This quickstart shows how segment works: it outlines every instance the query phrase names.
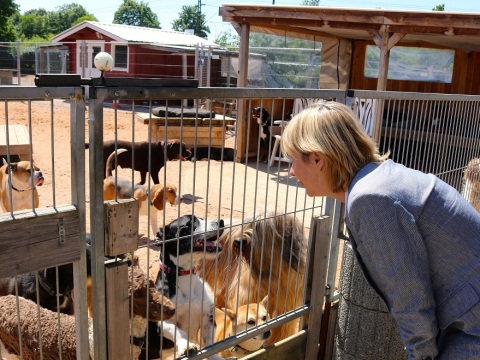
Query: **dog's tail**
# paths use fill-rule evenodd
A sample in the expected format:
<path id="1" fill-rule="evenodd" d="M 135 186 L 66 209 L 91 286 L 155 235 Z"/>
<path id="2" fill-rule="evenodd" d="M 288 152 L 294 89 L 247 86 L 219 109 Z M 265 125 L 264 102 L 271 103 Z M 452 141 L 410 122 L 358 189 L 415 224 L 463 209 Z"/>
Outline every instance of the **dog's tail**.
<path id="1" fill-rule="evenodd" d="M 113 173 L 112 167 L 113 169 L 113 164 L 115 157 L 116 153 L 118 155 L 122 153 L 127 151 L 127 149 L 119 148 L 121 149 L 117 149 L 117 152 L 113 151 L 109 156 L 106 163 L 106 176 L 107 178 L 112 176 L 112 171 Z"/>

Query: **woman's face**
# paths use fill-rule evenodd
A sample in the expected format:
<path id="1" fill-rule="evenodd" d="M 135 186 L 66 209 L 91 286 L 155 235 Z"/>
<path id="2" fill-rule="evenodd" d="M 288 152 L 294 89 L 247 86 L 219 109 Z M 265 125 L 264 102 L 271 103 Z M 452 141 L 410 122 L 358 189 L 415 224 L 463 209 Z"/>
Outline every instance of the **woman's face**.
<path id="1" fill-rule="evenodd" d="M 316 153 L 311 153 L 306 160 L 301 154 L 294 154 L 290 155 L 291 162 L 290 175 L 295 177 L 305 189 L 308 196 L 327 196 L 331 195 L 331 187 L 326 177 L 324 157 L 320 154 Z"/>

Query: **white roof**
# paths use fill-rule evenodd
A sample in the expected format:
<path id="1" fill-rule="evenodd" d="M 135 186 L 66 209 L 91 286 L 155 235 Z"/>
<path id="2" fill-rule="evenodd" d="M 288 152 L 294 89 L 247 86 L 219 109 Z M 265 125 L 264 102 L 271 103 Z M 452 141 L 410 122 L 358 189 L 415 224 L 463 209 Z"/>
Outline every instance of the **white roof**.
<path id="1" fill-rule="evenodd" d="M 51 42 L 60 42 L 64 39 L 82 29 L 89 28 L 102 34 L 111 37 L 114 41 L 127 42 L 150 43 L 160 45 L 169 45 L 190 46 L 203 45 L 205 48 L 209 46 L 219 48 L 220 46 L 209 40 L 194 35 L 176 31 L 119 24 L 110 24 L 91 21 L 85 21 L 74 26 L 55 36 Z"/>

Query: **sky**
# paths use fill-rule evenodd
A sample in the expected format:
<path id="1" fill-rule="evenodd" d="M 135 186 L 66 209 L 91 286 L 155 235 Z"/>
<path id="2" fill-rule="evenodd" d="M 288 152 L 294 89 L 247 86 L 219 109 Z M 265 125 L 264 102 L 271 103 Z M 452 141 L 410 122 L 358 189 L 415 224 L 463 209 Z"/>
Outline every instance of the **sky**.
<path id="1" fill-rule="evenodd" d="M 412 11 L 429 11 L 437 5 L 445 4 L 445 11 L 460 12 L 473 12 L 480 13 L 480 0 L 474 0 L 381 0 L 320 0 L 320 6 L 339 8 L 358 8 L 407 10 Z M 39 0 L 15 0 L 22 14 L 28 10 L 42 8 L 48 11 L 52 11 L 65 4 L 72 3 L 81 4 L 87 11 L 95 16 L 100 22 L 111 23 L 115 12 L 123 2 L 123 0 L 108 0 L 104 1 L 94 0 L 54 0 L 42 1 L 39 7 Z M 223 0 L 202 0 L 202 11 L 205 15 L 207 24 L 210 28 L 209 40 L 214 40 L 223 32 L 235 32 L 229 22 L 224 22 L 218 14 L 220 5 L 225 4 L 260 5 L 270 5 L 275 1 L 275 5 L 301 5 L 302 0 L 240 0 L 233 1 Z M 158 17 L 162 29 L 170 31 L 173 20 L 177 19 L 183 5 L 193 6 L 198 4 L 198 0 L 183 0 L 171 2 L 166 0 L 136 0 L 145 2 Z"/>

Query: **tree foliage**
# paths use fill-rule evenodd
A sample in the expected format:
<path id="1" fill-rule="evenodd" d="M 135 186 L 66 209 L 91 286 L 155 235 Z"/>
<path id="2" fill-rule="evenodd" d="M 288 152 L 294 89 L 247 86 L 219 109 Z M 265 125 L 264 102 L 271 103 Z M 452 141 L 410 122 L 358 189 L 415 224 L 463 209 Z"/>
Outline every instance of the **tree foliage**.
<path id="1" fill-rule="evenodd" d="M 270 74 L 265 74 L 266 83 L 272 82 L 277 87 L 308 88 L 318 88 L 318 81 L 321 61 L 319 44 L 312 41 L 258 33 L 252 33 L 250 37 L 250 50 L 252 53 L 263 54 L 270 70 Z"/>
<path id="2" fill-rule="evenodd" d="M 143 2 L 144 1 L 137 2 L 134 0 L 123 0 L 123 2 L 115 13 L 113 21 L 114 24 L 121 24 L 145 27 L 152 28 L 161 28 L 160 23 L 157 16 L 151 9 L 148 4 Z"/>
<path id="3" fill-rule="evenodd" d="M 237 34 L 233 34 L 230 32 L 221 32 L 217 37 L 214 42 L 219 45 L 223 47 L 228 48 L 235 49 L 239 47 L 240 38 Z"/>
<path id="4" fill-rule="evenodd" d="M 439 4 L 435 6 L 432 10 L 433 11 L 445 11 L 445 4 Z"/>
<path id="5" fill-rule="evenodd" d="M 57 34 L 68 29 L 74 25 L 79 23 L 84 20 L 98 21 L 95 16 L 87 12 L 83 6 L 75 3 L 59 6 L 55 11 L 47 11 L 43 8 L 34 9 L 27 11 L 22 15 L 18 13 L 14 17 L 14 21 L 17 33 L 17 40 L 24 41 L 48 41 Z"/>
<path id="6" fill-rule="evenodd" d="M 90 15 L 83 6 L 76 3 L 72 3 L 57 7 L 57 11 L 53 11 L 49 13 L 49 32 L 56 34 L 60 33 L 68 29 L 76 23 L 78 19 L 86 16 Z"/>
<path id="7" fill-rule="evenodd" d="M 17 30 L 20 35 L 19 37 L 22 41 L 34 38 L 40 38 L 44 40 L 48 39 L 53 35 L 53 31 L 50 30 L 49 21 L 49 13 L 44 9 L 36 9 L 27 11 L 23 16 L 19 16 L 17 24 Z"/>
<path id="8" fill-rule="evenodd" d="M 208 34 L 210 33 L 210 28 L 206 24 L 205 14 L 198 12 L 198 6 L 191 6 L 183 5 L 182 10 L 179 14 L 179 18 L 172 22 L 172 28 L 177 31 L 184 31 L 187 29 L 193 29 L 195 35 L 204 38 L 208 38 Z"/>
<path id="9" fill-rule="evenodd" d="M 15 28 L 13 22 L 13 16 L 18 12 L 18 8 L 17 4 L 15 4 L 14 0 L 0 0 L 0 42 L 10 42 L 16 40 Z"/>

